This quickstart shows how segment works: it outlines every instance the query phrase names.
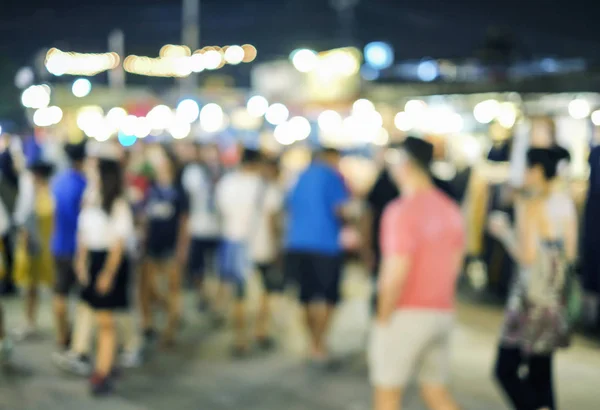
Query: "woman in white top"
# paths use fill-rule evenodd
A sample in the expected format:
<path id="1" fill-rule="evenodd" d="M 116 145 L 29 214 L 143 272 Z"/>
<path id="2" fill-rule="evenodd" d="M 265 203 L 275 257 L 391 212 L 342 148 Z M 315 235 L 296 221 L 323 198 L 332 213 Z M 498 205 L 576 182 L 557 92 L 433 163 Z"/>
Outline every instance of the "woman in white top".
<path id="1" fill-rule="evenodd" d="M 99 194 L 90 197 L 80 215 L 78 222 L 78 245 L 76 261 L 76 271 L 83 288 L 81 298 L 95 311 L 98 327 L 97 356 L 95 372 L 91 380 L 92 394 L 105 394 L 111 391 L 110 375 L 113 368 L 116 349 L 116 336 L 114 312 L 129 308 L 128 292 L 130 276 L 130 268 L 126 250 L 128 242 L 134 233 L 133 215 L 130 206 L 124 198 L 124 183 L 121 165 L 117 161 L 101 159 L 98 163 L 99 185 Z"/>

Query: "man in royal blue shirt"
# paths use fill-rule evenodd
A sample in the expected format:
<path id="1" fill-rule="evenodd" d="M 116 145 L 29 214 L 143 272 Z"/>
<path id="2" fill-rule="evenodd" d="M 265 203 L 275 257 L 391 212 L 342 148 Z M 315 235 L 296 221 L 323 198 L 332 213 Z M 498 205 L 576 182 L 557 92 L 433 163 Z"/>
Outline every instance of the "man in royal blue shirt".
<path id="1" fill-rule="evenodd" d="M 337 169 L 341 155 L 334 149 L 325 149 L 317 154 L 316 158 L 300 176 L 287 198 L 288 224 L 286 235 L 286 275 L 298 282 L 300 289 L 300 300 L 304 307 L 307 324 L 311 335 L 312 349 L 311 357 L 314 361 L 321 362 L 327 359 L 325 340 L 332 312 L 339 299 L 339 290 L 342 266 L 342 250 L 339 239 L 343 221 L 343 209 L 349 199 L 349 193 L 342 178 Z"/>
<path id="2" fill-rule="evenodd" d="M 70 161 L 70 167 L 57 175 L 52 184 L 52 191 L 55 202 L 54 232 L 52 238 L 51 247 L 55 259 L 56 277 L 54 306 L 58 341 L 60 347 L 69 348 L 69 325 L 67 303 L 67 298 L 77 281 L 73 265 L 73 261 L 77 246 L 77 223 L 86 184 L 83 168 L 85 157 L 85 144 L 67 145 L 65 149 Z"/>

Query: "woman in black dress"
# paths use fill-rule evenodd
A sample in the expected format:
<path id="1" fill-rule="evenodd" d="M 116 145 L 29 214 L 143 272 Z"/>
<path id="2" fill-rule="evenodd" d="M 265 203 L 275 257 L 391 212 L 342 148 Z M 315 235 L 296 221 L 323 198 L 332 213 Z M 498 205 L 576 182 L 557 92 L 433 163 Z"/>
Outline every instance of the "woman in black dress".
<path id="1" fill-rule="evenodd" d="M 117 339 L 115 323 L 115 313 L 129 308 L 128 292 L 130 276 L 130 268 L 126 250 L 127 244 L 134 232 L 133 218 L 131 209 L 124 197 L 124 182 L 121 164 L 114 160 L 100 159 L 98 165 L 99 177 L 98 192 L 92 195 L 79 216 L 78 227 L 78 246 L 76 264 L 76 270 L 83 287 L 81 298 L 94 310 L 98 327 L 97 354 L 94 373 L 91 379 L 92 394 L 106 394 L 112 390 L 110 375 L 114 365 Z"/>

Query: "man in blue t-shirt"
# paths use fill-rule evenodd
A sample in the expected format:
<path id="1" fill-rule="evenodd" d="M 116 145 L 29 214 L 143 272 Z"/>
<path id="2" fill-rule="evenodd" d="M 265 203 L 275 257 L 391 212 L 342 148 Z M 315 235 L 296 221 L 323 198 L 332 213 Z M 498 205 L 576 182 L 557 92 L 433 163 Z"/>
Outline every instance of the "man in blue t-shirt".
<path id="1" fill-rule="evenodd" d="M 70 161 L 70 167 L 56 176 L 52 184 L 52 191 L 55 202 L 54 230 L 51 242 L 51 248 L 55 260 L 56 276 L 54 304 L 58 342 L 61 347 L 68 348 L 70 335 L 67 304 L 67 299 L 70 292 L 76 284 L 77 280 L 73 265 L 74 258 L 77 246 L 77 224 L 84 192 L 86 188 L 86 181 L 83 169 L 85 157 L 85 144 L 69 145 L 64 148 Z"/>
<path id="2" fill-rule="evenodd" d="M 325 337 L 333 310 L 339 299 L 339 291 L 342 263 L 342 250 L 339 239 L 343 221 L 344 207 L 349 200 L 349 193 L 342 178 L 337 169 L 341 154 L 332 149 L 325 149 L 317 154 L 316 158 L 299 177 L 287 199 L 288 224 L 285 242 L 286 253 L 285 264 L 287 277 L 298 282 L 300 289 L 300 300 L 304 307 L 312 344 L 312 359 L 319 362 L 327 359 Z"/>

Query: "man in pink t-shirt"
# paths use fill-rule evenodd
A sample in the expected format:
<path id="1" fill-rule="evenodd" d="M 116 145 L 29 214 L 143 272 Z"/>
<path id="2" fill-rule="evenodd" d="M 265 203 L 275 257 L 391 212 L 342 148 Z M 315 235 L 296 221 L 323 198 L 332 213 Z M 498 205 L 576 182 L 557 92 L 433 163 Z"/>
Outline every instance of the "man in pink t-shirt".
<path id="1" fill-rule="evenodd" d="M 371 382 L 375 389 L 374 410 L 396 410 L 400 408 L 403 390 L 414 372 L 418 372 L 423 398 L 430 409 L 458 410 L 459 408 L 446 387 L 448 377 L 450 338 L 454 322 L 455 285 L 463 262 L 465 235 L 462 218 L 459 207 L 433 184 L 430 172 L 434 146 L 422 140 L 410 137 L 399 147 L 388 150 L 387 160 L 390 173 L 402 192 L 402 199 L 397 199 L 387 207 L 382 218 L 380 242 L 383 257 L 378 284 L 378 313 L 369 348 Z"/>

